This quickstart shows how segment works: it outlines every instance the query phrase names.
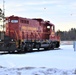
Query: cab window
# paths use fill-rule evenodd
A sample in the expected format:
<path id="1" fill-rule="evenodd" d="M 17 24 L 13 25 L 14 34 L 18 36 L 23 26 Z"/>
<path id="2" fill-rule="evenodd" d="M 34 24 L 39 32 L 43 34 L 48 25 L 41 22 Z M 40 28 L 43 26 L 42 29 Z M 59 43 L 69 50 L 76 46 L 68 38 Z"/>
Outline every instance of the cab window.
<path id="1" fill-rule="evenodd" d="M 18 20 L 11 20 L 11 23 L 18 23 Z"/>
<path id="2" fill-rule="evenodd" d="M 47 26 L 47 29 L 50 29 L 50 26 Z"/>

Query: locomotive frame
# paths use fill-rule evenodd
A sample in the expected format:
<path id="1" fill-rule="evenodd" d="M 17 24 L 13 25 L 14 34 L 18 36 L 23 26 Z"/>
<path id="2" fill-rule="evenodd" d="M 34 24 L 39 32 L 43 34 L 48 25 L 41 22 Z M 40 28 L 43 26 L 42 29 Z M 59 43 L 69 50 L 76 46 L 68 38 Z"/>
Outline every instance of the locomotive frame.
<path id="1" fill-rule="evenodd" d="M 36 18 L 32 19 L 20 17 L 12 15 L 13 16 L 6 17 L 6 26 L 5 24 L 6 28 L 6 31 L 2 33 L 1 31 L 1 34 L 2 36 L 1 37 L 3 36 L 2 34 L 5 33 L 4 36 L 4 39 L 1 38 L 0 42 L 0 50 L 4 51 L 8 51 L 9 53 L 12 52 L 16 52 L 14 51 L 21 52 L 26 52 L 31 51 L 35 48 L 37 48 L 38 51 L 40 48 L 44 48 L 46 50 L 50 49 L 59 48 L 60 44 L 60 37 L 55 34 L 55 25 L 51 23 L 49 22 L 51 21 L 44 21 L 44 20 L 40 18 Z"/>

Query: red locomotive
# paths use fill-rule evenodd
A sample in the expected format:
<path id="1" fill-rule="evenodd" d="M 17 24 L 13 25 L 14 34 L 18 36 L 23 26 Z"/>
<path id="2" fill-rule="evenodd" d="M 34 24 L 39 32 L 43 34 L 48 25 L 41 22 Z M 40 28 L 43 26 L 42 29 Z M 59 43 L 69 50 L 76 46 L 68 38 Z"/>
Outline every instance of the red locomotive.
<path id="1" fill-rule="evenodd" d="M 54 24 L 50 23 L 50 21 L 44 21 L 43 19 L 39 18 L 38 19 L 36 18 L 32 19 L 26 18 L 16 16 L 12 15 L 14 16 L 6 17 L 6 29 L 5 36 L 7 36 L 11 38 L 11 42 L 10 40 L 9 43 L 6 45 L 10 47 L 7 47 L 12 50 L 7 50 L 10 52 L 12 52 L 16 50 L 19 51 L 25 51 L 23 52 L 31 51 L 34 49 L 32 48 L 37 48 L 39 50 L 41 48 L 47 49 L 51 49 L 58 48 L 60 45 L 60 37 L 58 36 L 56 36 L 55 32 L 55 28 Z M 12 47 L 13 49 L 11 49 Z"/>

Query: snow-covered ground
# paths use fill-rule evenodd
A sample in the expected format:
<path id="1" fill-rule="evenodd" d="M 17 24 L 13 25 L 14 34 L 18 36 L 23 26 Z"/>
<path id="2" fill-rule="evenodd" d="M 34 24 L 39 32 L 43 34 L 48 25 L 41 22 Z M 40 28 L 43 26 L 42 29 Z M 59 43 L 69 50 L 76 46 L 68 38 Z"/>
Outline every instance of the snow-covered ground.
<path id="1" fill-rule="evenodd" d="M 61 45 L 59 50 L 53 50 L 38 52 L 29 53 L 21 54 L 6 54 L 0 55 L 0 75 L 76 75 L 76 51 L 74 51 L 73 46 L 74 45 Z"/>

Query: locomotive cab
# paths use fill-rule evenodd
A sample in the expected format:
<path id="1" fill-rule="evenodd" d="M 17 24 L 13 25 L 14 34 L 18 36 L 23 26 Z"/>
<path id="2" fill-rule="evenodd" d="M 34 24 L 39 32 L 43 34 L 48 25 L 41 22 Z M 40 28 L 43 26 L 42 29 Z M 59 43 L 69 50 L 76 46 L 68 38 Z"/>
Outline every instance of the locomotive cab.
<path id="1" fill-rule="evenodd" d="M 19 22 L 18 17 L 10 16 L 11 17 L 7 17 L 6 20 L 6 30 L 5 34 L 10 37 L 17 40 L 18 38 L 18 34 L 19 30 L 18 29 L 19 27 L 18 26 Z"/>
<path id="2" fill-rule="evenodd" d="M 49 36 L 51 35 L 51 31 L 54 31 L 54 26 L 52 24 L 51 25 L 49 21 L 46 21 L 43 27 L 43 33 L 45 38 L 43 38 L 49 40 Z M 53 29 L 52 30 L 52 28 L 53 28 Z"/>

